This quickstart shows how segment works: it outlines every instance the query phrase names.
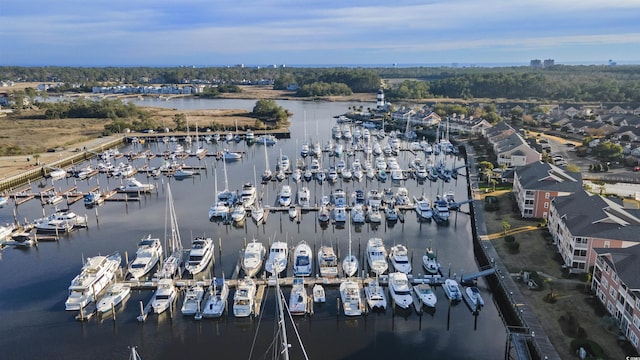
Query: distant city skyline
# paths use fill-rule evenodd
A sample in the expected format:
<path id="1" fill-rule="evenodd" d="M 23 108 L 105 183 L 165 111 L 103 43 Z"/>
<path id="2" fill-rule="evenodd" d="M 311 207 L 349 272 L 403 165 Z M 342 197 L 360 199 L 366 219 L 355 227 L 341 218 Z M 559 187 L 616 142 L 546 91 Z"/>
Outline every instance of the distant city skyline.
<path id="1" fill-rule="evenodd" d="M 592 0 L 491 0 L 481 1 L 459 0 L 338 1 L 334 0 L 320 1 L 275 0 L 271 1 L 185 0 L 177 2 L 133 1 L 24 0 L 19 2 L 4 2 L 0 11 L 0 34 L 3 40 L 0 50 L 0 65 L 35 66 L 231 66 L 239 64 L 250 66 L 337 66 L 378 65 L 383 66 L 436 65 L 485 66 L 528 65 L 531 59 L 554 59 L 556 64 L 608 64 L 611 59 L 618 64 L 640 63 L 640 27 L 637 23 L 640 2 L 635 0 L 611 0 L 607 2 Z"/>

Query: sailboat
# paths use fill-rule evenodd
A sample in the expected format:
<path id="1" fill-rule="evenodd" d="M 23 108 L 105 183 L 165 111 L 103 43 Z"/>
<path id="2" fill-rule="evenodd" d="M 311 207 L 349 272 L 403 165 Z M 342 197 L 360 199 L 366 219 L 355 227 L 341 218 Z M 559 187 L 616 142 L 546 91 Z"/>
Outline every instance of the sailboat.
<path id="1" fill-rule="evenodd" d="M 354 275 L 357 272 L 359 263 L 357 257 L 352 254 L 352 250 L 351 227 L 351 216 L 349 216 L 349 252 L 347 256 L 343 260 L 342 264 L 342 268 L 345 274 L 350 277 Z"/>
<path id="2" fill-rule="evenodd" d="M 271 180 L 272 176 L 272 172 L 269 166 L 269 165 L 266 146 L 264 147 L 265 159 L 265 169 L 262 175 L 262 182 L 265 183 Z"/>
<path id="3" fill-rule="evenodd" d="M 260 201 L 254 201 L 253 205 L 251 206 L 250 213 L 251 211 L 251 216 L 256 223 L 259 223 L 263 221 L 264 217 L 265 211 Z M 254 182 L 256 182 L 256 173 L 255 164 L 254 167 Z M 256 195 L 256 200 L 257 200 L 257 193 Z"/>
<path id="4" fill-rule="evenodd" d="M 154 276 L 155 279 L 172 278 L 180 270 L 183 263 L 183 248 L 174 207 L 170 185 L 167 183 L 167 201 L 165 213 L 165 240 L 169 244 L 164 248 L 172 253 L 164 259 L 162 265 Z M 170 230 L 170 234 L 166 235 L 168 230 Z M 170 229 L 167 228 L 168 225 Z"/>

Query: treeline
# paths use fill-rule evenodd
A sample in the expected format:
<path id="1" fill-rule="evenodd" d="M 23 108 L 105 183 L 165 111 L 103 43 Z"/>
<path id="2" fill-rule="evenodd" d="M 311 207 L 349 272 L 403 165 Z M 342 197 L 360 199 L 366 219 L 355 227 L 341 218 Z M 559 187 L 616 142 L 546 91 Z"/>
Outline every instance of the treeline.
<path id="1" fill-rule="evenodd" d="M 238 85 L 232 84 L 222 84 L 212 87 L 206 87 L 202 93 L 195 94 L 195 96 L 205 98 L 213 98 L 217 97 L 220 93 L 241 93 L 242 89 Z"/>
<path id="2" fill-rule="evenodd" d="M 73 101 L 47 102 L 37 104 L 46 111 L 44 115 L 46 119 L 85 118 L 102 118 L 107 119 L 130 118 L 144 116 L 148 114 L 132 103 L 124 103 L 118 99 L 104 99 L 100 101 L 96 101 L 85 99 L 77 99 Z"/>

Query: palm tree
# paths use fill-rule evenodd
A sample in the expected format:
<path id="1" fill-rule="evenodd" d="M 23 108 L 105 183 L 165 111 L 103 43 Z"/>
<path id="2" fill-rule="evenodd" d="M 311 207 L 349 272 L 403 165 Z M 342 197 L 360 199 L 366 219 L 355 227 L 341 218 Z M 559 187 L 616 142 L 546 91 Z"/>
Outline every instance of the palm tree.
<path id="1" fill-rule="evenodd" d="M 506 235 L 506 232 L 511 228 L 511 224 L 508 221 L 504 220 L 501 223 L 502 229 L 503 227 L 504 235 Z"/>

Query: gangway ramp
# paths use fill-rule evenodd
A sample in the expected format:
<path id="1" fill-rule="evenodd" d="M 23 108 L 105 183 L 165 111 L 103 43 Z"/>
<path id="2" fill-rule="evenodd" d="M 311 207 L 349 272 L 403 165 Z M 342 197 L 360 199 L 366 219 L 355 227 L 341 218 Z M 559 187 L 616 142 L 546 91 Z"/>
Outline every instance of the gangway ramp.
<path id="1" fill-rule="evenodd" d="M 480 277 L 491 275 L 495 273 L 495 268 L 491 267 L 487 268 L 478 272 L 464 275 L 461 278 L 461 282 L 467 282 L 475 280 Z"/>

